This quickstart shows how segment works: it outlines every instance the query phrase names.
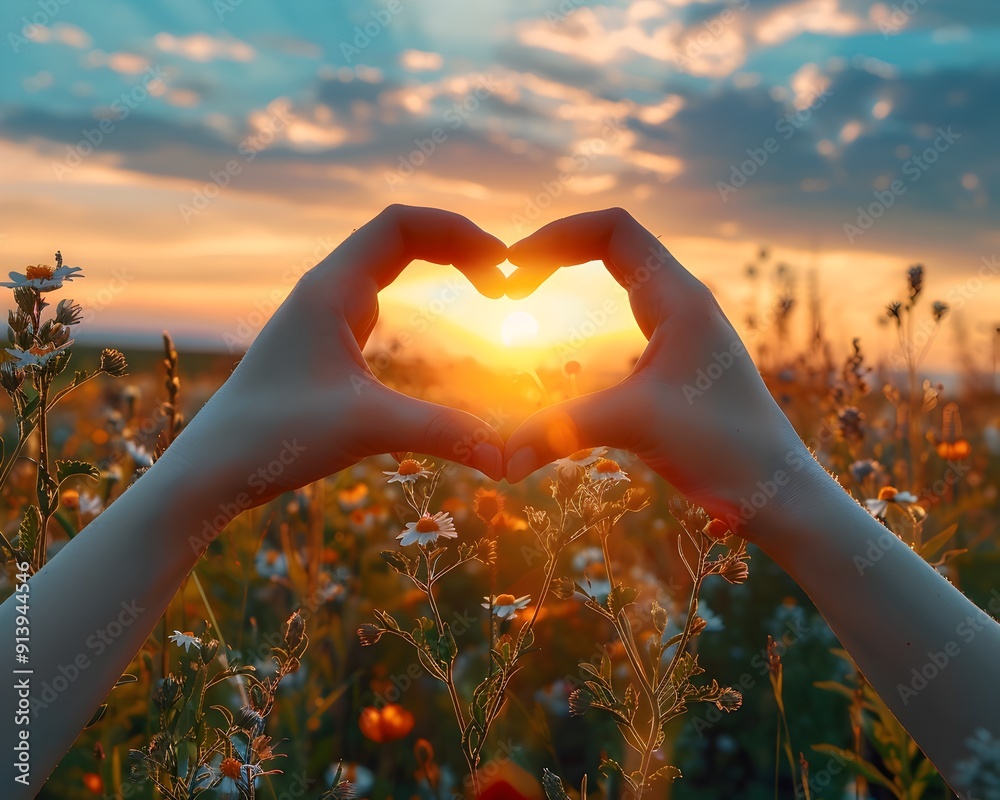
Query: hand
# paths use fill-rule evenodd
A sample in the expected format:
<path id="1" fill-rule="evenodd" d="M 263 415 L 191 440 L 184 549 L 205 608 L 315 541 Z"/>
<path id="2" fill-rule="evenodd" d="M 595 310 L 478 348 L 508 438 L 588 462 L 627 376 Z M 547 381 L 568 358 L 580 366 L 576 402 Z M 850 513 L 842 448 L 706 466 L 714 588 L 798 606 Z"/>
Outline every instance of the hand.
<path id="1" fill-rule="evenodd" d="M 454 264 L 482 293 L 494 299 L 503 296 L 506 279 L 497 266 L 506 256 L 506 246 L 461 216 L 442 210 L 392 205 L 353 234 L 312 270 L 304 275 L 249 349 L 233 374 L 165 455 L 213 480 L 212 495 L 237 500 L 241 510 L 331 474 L 373 454 L 410 451 L 460 462 L 499 480 L 502 475 L 502 439 L 494 429 L 476 416 L 399 394 L 380 383 L 368 367 L 361 352 L 378 318 L 378 294 L 414 259 Z"/>
<path id="2" fill-rule="evenodd" d="M 547 463 L 582 448 L 603 445 L 628 450 L 714 516 L 741 527 L 753 517 L 752 531 L 764 520 L 755 503 L 764 492 L 770 510 L 800 490 L 801 481 L 790 480 L 799 470 L 815 479 L 817 465 L 769 393 L 748 353 L 710 291 L 679 264 L 663 245 L 624 210 L 614 209 L 576 215 L 551 223 L 509 248 L 508 259 L 520 268 L 508 277 L 508 295 L 515 299 L 527 296 L 560 267 L 601 259 L 618 282 L 628 290 L 632 311 L 649 344 L 631 374 L 617 386 L 542 410 L 525 421 L 507 441 L 507 478 L 514 483 Z"/>

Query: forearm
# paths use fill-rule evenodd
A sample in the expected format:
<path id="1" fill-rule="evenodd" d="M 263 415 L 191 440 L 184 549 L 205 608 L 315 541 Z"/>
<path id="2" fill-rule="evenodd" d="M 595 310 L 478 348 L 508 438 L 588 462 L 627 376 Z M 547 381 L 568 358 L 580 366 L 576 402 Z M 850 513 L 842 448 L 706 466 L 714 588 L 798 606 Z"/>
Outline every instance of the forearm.
<path id="1" fill-rule="evenodd" d="M 0 796 L 33 798 L 146 640 L 181 583 L 218 529 L 220 510 L 202 471 L 188 468 L 182 453 L 168 453 L 29 581 L 29 664 L 14 664 L 14 631 L 17 608 L 13 597 L 0 606 L 0 630 L 3 636 L 0 663 L 5 684 L 0 739 Z M 13 747 L 21 729 L 30 734 L 30 786 L 14 782 Z M 10 686 L 26 679 L 30 684 L 30 709 L 28 725 L 13 724 L 19 692 Z M 12 674 L 13 669 L 32 669 L 31 674 Z"/>
<path id="2" fill-rule="evenodd" d="M 995 681 L 996 665 L 1000 659 L 1000 626 L 860 506 L 810 459 L 810 464 L 795 477 L 797 500 L 747 526 L 770 554 L 809 595 L 871 685 L 946 779 L 953 777 L 956 762 L 969 756 L 964 743 L 978 727 L 1000 735 L 1000 689 Z"/>

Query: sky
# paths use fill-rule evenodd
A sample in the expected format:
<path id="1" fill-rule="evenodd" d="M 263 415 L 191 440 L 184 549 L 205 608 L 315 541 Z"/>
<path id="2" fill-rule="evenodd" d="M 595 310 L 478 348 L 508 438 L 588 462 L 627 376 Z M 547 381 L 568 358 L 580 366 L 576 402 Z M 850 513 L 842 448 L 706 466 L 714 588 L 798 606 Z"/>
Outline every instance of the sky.
<path id="1" fill-rule="evenodd" d="M 842 347 L 858 335 L 876 352 L 892 345 L 891 332 L 875 323 L 886 303 L 904 296 L 906 267 L 919 262 L 927 268 L 926 298 L 950 302 L 952 334 L 941 337 L 930 357 L 938 366 L 953 363 L 956 339 L 986 364 L 1000 317 L 998 195 L 1000 191 L 1000 5 L 993 0 L 908 0 L 892 4 L 842 0 L 655 0 L 597 3 L 580 0 L 393 0 L 326 2 L 303 0 L 4 0 L 0 13 L 0 255 L 4 272 L 51 260 L 55 248 L 87 274 L 72 292 L 88 309 L 86 332 L 112 340 L 155 341 L 165 327 L 184 345 L 234 352 L 244 348 L 301 274 L 390 202 L 431 205 L 462 212 L 509 244 L 561 215 L 610 206 L 625 206 L 711 288 L 740 330 L 752 303 L 766 316 L 777 263 L 787 264 L 798 294 L 797 323 L 805 329 L 808 286 L 821 298 L 829 334 Z M 486 301 L 452 269 L 415 264 L 385 294 L 375 349 L 405 330 L 417 345 L 515 362 L 552 362 L 638 352 L 642 342 L 622 292 L 599 264 L 564 270 L 526 301 Z M 763 245 L 770 253 L 754 289 L 745 273 Z"/>

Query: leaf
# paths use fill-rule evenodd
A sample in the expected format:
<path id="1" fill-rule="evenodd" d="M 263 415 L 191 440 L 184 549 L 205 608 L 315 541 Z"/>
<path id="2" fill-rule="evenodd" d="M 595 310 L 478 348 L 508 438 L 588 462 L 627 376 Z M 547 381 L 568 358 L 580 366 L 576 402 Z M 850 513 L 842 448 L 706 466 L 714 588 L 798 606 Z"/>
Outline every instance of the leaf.
<path id="1" fill-rule="evenodd" d="M 59 486 L 69 478 L 76 476 L 88 477 L 95 481 L 100 481 L 100 471 L 93 465 L 86 462 L 75 460 L 55 460 L 56 472 L 56 481 Z"/>
<path id="2" fill-rule="evenodd" d="M 919 555 L 926 560 L 941 549 L 955 533 L 958 527 L 958 523 L 954 523 L 927 541 L 923 543 L 918 552 Z"/>
<path id="3" fill-rule="evenodd" d="M 615 618 L 624 608 L 634 602 L 639 593 L 637 589 L 619 583 L 611 591 L 607 599 L 607 608 Z"/>
<path id="4" fill-rule="evenodd" d="M 457 656 L 459 649 L 450 626 L 447 622 L 444 625 L 444 632 L 443 643 L 445 646 L 448 659 L 453 661 Z"/>
<path id="5" fill-rule="evenodd" d="M 91 728 L 99 722 L 103 716 L 107 708 L 107 704 L 101 704 L 89 721 L 84 727 L 86 729 Z"/>
<path id="6" fill-rule="evenodd" d="M 929 562 L 931 567 L 938 567 L 944 564 L 951 559 L 968 551 L 968 548 L 955 548 L 947 551 L 940 556 L 940 558 L 933 562 Z"/>
<path id="7" fill-rule="evenodd" d="M 571 800 L 568 795 L 560 778 L 546 768 L 543 771 L 542 784 L 547 800 Z"/>
<path id="8" fill-rule="evenodd" d="M 835 681 L 818 681 L 813 683 L 813 686 L 822 690 L 834 692 L 842 695 L 849 700 L 853 701 L 854 695 L 854 691 L 849 687 Z"/>
<path id="9" fill-rule="evenodd" d="M 869 762 L 851 751 L 830 745 L 819 744 L 821 745 L 813 745 L 813 749 L 818 752 L 829 754 L 845 762 L 850 769 L 869 780 L 887 788 L 892 792 L 894 796 L 899 796 L 899 790 L 879 769 Z"/>
<path id="10" fill-rule="evenodd" d="M 623 776 L 625 775 L 623 767 L 615 760 L 608 758 L 603 758 L 599 768 L 604 774 L 609 775 L 616 773 Z"/>
<path id="11" fill-rule="evenodd" d="M 415 572 L 414 565 L 407 557 L 395 550 L 384 550 L 379 553 L 385 562 L 394 570 L 398 573 L 407 575 L 411 575 Z"/>
<path id="12" fill-rule="evenodd" d="M 27 510 L 18 530 L 18 546 L 21 551 L 28 554 L 33 553 L 41 527 L 41 516 L 37 506 L 31 505 Z"/>
<path id="13" fill-rule="evenodd" d="M 395 632 L 399 632 L 400 628 L 394 617 L 386 612 L 378 610 L 374 610 L 374 615 L 382 624 L 387 629 Z"/>

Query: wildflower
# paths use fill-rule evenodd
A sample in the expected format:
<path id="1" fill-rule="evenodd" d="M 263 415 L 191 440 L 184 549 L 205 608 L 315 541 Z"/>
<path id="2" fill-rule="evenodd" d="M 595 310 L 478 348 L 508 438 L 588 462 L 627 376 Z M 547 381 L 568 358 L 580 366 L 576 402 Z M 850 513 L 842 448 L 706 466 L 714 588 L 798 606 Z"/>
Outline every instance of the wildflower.
<path id="1" fill-rule="evenodd" d="M 365 623 L 360 626 L 356 632 L 362 646 L 369 646 L 375 644 L 381 637 L 383 633 L 383 629 L 373 624 Z"/>
<path id="2" fill-rule="evenodd" d="M 425 514 L 415 522 L 407 523 L 403 532 L 397 536 L 402 546 L 406 546 L 416 543 L 421 546 L 425 546 L 436 543 L 437 539 L 442 536 L 451 539 L 458 538 L 451 516 L 445 512 L 439 512 L 433 515 Z"/>
<path id="3" fill-rule="evenodd" d="M 552 592 L 557 599 L 566 600 L 574 596 L 576 590 L 575 583 L 567 578 L 561 577 L 554 580 L 552 584 Z"/>
<path id="4" fill-rule="evenodd" d="M 908 279 L 910 295 L 911 300 L 914 300 L 921 292 L 923 288 L 924 268 L 922 264 L 915 264 L 908 269 Z"/>
<path id="5" fill-rule="evenodd" d="M 841 409 L 838 413 L 838 421 L 839 431 L 842 438 L 848 441 L 859 442 L 863 440 L 864 434 L 862 425 L 866 415 L 856 407 L 851 406 Z"/>
<path id="6" fill-rule="evenodd" d="M 228 757 L 223 759 L 219 766 L 219 775 L 221 779 L 218 785 L 219 794 L 220 798 L 236 798 L 240 796 L 239 781 L 242 775 L 244 765 L 238 760 L 232 757 Z"/>
<path id="7" fill-rule="evenodd" d="M 104 787 L 102 778 L 99 774 L 90 772 L 88 773 L 83 773 L 82 780 L 84 787 L 94 794 L 98 794 L 102 793 Z"/>
<path id="8" fill-rule="evenodd" d="M 899 492 L 895 487 L 889 486 L 881 487 L 877 499 L 869 499 L 865 501 L 865 505 L 870 513 L 877 519 L 883 519 L 890 504 L 896 504 L 905 507 L 911 506 L 917 503 L 918 499 L 916 495 L 908 492 Z"/>
<path id="9" fill-rule="evenodd" d="M 406 458 L 400 462 L 396 470 L 392 471 L 383 471 L 383 474 L 390 476 L 388 483 L 398 482 L 404 484 L 409 483 L 414 483 L 422 477 L 429 477 L 433 475 L 432 471 L 425 468 L 425 462 L 420 462 L 411 458 Z"/>
<path id="10" fill-rule="evenodd" d="M 574 376 L 578 375 L 581 371 L 581 366 L 579 362 L 574 360 L 571 360 L 565 364 L 564 369 L 568 376 Z"/>
<path id="11" fill-rule="evenodd" d="M 705 525 L 702 532 L 710 538 L 716 541 L 724 541 L 730 534 L 730 526 L 718 518 L 713 518 Z"/>
<path id="12" fill-rule="evenodd" d="M 347 512 L 357 508 L 363 504 L 367 498 L 368 494 L 368 488 L 366 484 L 362 483 L 358 483 L 352 487 L 343 489 L 338 492 L 338 502 L 342 510 Z"/>
<path id="13" fill-rule="evenodd" d="M 932 305 L 932 313 L 935 322 L 940 322 L 943 317 L 947 314 L 949 307 L 947 304 L 941 301 L 934 301 Z"/>
<path id="14" fill-rule="evenodd" d="M 590 466 L 602 458 L 607 452 L 608 448 L 604 447 L 596 447 L 594 448 L 587 448 L 579 450 L 564 458 L 558 459 L 555 463 L 557 467 L 585 467 Z"/>
<path id="15" fill-rule="evenodd" d="M 125 448 L 129 455 L 135 463 L 137 467 L 151 467 L 153 463 L 153 458 L 146 448 L 132 440 L 126 438 L 124 441 Z"/>
<path id="16" fill-rule="evenodd" d="M 78 267 L 59 266 L 55 268 L 41 264 L 27 267 L 24 273 L 9 272 L 10 282 L 0 282 L 0 286 L 13 289 L 20 288 L 32 289 L 39 292 L 47 292 L 61 288 L 64 281 L 72 280 L 77 277 L 85 277 L 76 273 L 82 272 L 82 268 Z"/>
<path id="17" fill-rule="evenodd" d="M 284 624 L 282 632 L 285 643 L 290 650 L 295 650 L 302 641 L 305 634 L 305 621 L 296 609 Z"/>
<path id="18" fill-rule="evenodd" d="M 6 349 L 6 353 L 13 356 L 13 369 L 38 368 L 43 367 L 57 354 L 72 344 L 72 339 L 60 345 L 36 345 L 27 350 L 15 347 Z"/>
<path id="19" fill-rule="evenodd" d="M 512 594 L 505 593 L 503 594 L 484 598 L 487 602 L 481 604 L 483 608 L 492 608 L 495 616 L 502 620 L 512 620 L 516 618 L 516 612 L 522 610 L 527 607 L 530 602 L 530 596 L 526 595 L 515 599 Z"/>
<path id="20" fill-rule="evenodd" d="M 59 496 L 62 505 L 69 510 L 75 510 L 79 509 L 80 501 L 80 496 L 78 491 L 74 489 L 65 489 L 60 491 Z"/>
<path id="21" fill-rule="evenodd" d="M 272 760 L 275 756 L 271 742 L 271 737 L 264 735 L 258 735 L 251 740 L 251 749 L 260 761 Z"/>
<path id="22" fill-rule="evenodd" d="M 578 688 L 571 693 L 568 700 L 569 706 L 569 711 L 571 716 L 579 716 L 585 713 L 591 706 L 593 702 L 593 697 L 588 690 Z"/>
<path id="23" fill-rule="evenodd" d="M 879 462 L 871 459 L 856 460 L 850 465 L 849 470 L 855 481 L 862 483 L 869 477 L 878 473 L 881 469 Z"/>
<path id="24" fill-rule="evenodd" d="M 118 350 L 109 348 L 105 348 L 100 354 L 99 369 L 110 376 L 115 377 L 120 377 L 127 374 L 127 363 L 123 354 Z"/>
<path id="25" fill-rule="evenodd" d="M 259 550 L 255 559 L 255 567 L 257 572 L 261 577 L 272 579 L 278 577 L 285 577 L 288 573 L 286 556 L 275 548 L 265 547 Z"/>
<path id="26" fill-rule="evenodd" d="M 401 739 L 408 735 L 414 726 L 415 719 L 412 713 L 398 704 L 390 703 L 379 708 L 373 707 L 366 707 L 362 710 L 359 720 L 359 726 L 363 735 L 377 743 L 385 743 Z"/>
<path id="27" fill-rule="evenodd" d="M 182 632 L 175 629 L 174 634 L 168 638 L 176 645 L 184 647 L 185 652 L 189 652 L 191 647 L 196 647 L 200 650 L 202 643 L 201 639 L 195 636 L 190 632 Z"/>
<path id="28" fill-rule="evenodd" d="M 484 522 L 488 524 L 492 523 L 503 513 L 505 504 L 505 499 L 503 495 L 495 490 L 479 488 L 476 492 L 473 505 L 473 509 L 477 516 Z"/>
<path id="29" fill-rule="evenodd" d="M 79 495 L 79 509 L 81 514 L 91 515 L 95 516 L 101 512 L 103 508 L 103 502 L 99 496 L 85 492 Z"/>
<path id="30" fill-rule="evenodd" d="M 600 458 L 593 466 L 590 471 L 590 478 L 594 481 L 606 481 L 610 480 L 616 482 L 629 481 L 627 474 L 623 471 L 618 463 L 612 459 Z"/>
<path id="31" fill-rule="evenodd" d="M 951 402 L 944 407 L 942 414 L 942 435 L 941 440 L 935 444 L 935 449 L 941 458 L 947 460 L 958 460 L 968 457 L 971 452 L 971 447 L 968 441 L 963 438 L 962 424 L 958 404 Z"/>
<path id="32" fill-rule="evenodd" d="M 715 702 L 716 706 L 722 711 L 731 712 L 738 710 L 741 706 L 743 701 L 743 697 L 741 693 L 728 687 L 723 689 L 721 695 Z"/>
<path id="33" fill-rule="evenodd" d="M 898 325 L 901 321 L 900 313 L 901 305 L 898 301 L 889 304 L 886 308 L 887 318 L 896 320 Z"/>
<path id="34" fill-rule="evenodd" d="M 733 559 L 718 573 L 730 584 L 738 585 L 743 583 L 748 579 L 749 573 L 749 569 L 746 561 L 739 559 Z"/>

